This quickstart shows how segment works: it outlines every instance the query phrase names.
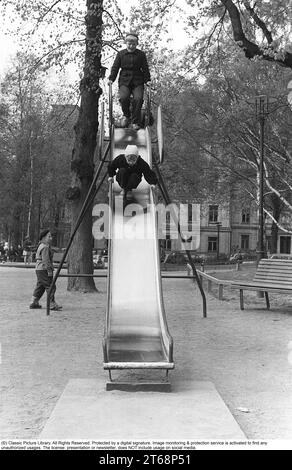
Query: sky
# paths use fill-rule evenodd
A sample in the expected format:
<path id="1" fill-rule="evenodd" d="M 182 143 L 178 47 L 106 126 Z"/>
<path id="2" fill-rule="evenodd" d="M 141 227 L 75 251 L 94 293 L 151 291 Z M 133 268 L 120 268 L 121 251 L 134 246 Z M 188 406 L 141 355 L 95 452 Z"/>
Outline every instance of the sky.
<path id="1" fill-rule="evenodd" d="M 184 30 L 184 13 L 179 17 L 176 15 L 174 16 L 170 25 L 170 35 L 173 39 L 172 47 L 180 49 L 184 47 L 189 42 L 189 38 Z M 129 13 L 131 7 L 139 4 L 139 0 L 127 0 L 127 2 L 124 0 L 117 0 L 120 5 L 121 9 L 125 14 Z M 185 0 L 175 0 L 175 4 L 179 7 L 182 8 L 185 13 L 189 12 L 194 11 L 194 8 L 189 6 Z"/>
<path id="2" fill-rule="evenodd" d="M 13 38 L 9 38 L 4 35 L 3 32 L 0 32 L 0 72 L 1 76 L 2 74 L 5 70 L 8 64 L 9 58 L 12 54 L 16 52 L 16 46 L 14 43 Z"/>

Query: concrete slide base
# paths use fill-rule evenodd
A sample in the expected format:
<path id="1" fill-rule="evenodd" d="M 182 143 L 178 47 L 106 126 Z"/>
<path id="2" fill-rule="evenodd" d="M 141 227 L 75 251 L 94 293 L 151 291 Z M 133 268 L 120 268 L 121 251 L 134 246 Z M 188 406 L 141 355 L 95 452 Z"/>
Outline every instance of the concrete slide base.
<path id="1" fill-rule="evenodd" d="M 244 434 L 211 382 L 187 381 L 172 383 L 172 393 L 150 392 L 144 392 L 106 391 L 105 381 L 101 379 L 75 379 L 69 381 L 52 414 L 40 435 L 40 439 L 72 440 L 76 439 L 99 440 L 109 439 L 116 440 L 133 440 L 150 439 L 154 440 L 201 439 L 214 440 L 246 439 Z"/>
<path id="2" fill-rule="evenodd" d="M 106 382 L 106 390 L 109 391 L 117 390 L 129 392 L 153 391 L 158 392 L 171 392 L 171 386 L 170 382 L 147 382 L 143 383 L 143 382 L 136 383 L 136 382 L 132 383 L 126 382 L 112 382 Z"/>

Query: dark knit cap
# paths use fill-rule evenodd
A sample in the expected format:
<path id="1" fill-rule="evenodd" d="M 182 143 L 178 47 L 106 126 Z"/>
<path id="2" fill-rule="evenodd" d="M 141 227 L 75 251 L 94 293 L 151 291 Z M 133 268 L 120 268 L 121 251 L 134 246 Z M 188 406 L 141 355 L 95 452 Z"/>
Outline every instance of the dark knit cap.
<path id="1" fill-rule="evenodd" d="M 136 38 L 138 41 L 139 37 L 137 33 L 138 32 L 133 31 L 129 31 L 126 35 L 125 37 L 127 38 L 128 36 L 132 36 L 136 37 Z"/>
<path id="2" fill-rule="evenodd" d="M 40 242 L 50 231 L 50 229 L 45 229 L 41 231 L 39 237 Z"/>

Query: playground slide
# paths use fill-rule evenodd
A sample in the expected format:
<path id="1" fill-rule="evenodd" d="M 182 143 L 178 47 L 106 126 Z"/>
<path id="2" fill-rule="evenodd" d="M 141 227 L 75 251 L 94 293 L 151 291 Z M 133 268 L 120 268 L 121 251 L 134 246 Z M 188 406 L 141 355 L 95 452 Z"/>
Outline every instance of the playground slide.
<path id="1" fill-rule="evenodd" d="M 167 327 L 162 296 L 160 269 L 159 248 L 157 237 L 156 216 L 152 190 L 144 178 L 137 189 L 133 190 L 134 202 L 135 206 L 127 206 L 124 213 L 120 188 L 115 180 L 110 189 L 110 203 L 111 213 L 109 223 L 110 237 L 109 241 L 108 294 L 106 322 L 103 344 L 105 369 L 141 369 L 145 368 L 170 369 L 174 368 L 173 357 L 173 342 Z M 129 129 L 113 129 L 112 148 L 112 158 L 123 152 L 128 144 L 134 144 L 138 146 L 141 157 L 151 165 L 151 142 L 149 132 L 147 128 L 137 132 Z M 132 215 L 131 209 L 135 209 L 136 214 Z"/>

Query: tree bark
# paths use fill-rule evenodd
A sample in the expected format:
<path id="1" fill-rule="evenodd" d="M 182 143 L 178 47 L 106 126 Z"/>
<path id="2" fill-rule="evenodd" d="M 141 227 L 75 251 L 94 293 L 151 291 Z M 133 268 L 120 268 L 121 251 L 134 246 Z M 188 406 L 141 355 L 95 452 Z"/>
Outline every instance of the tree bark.
<path id="1" fill-rule="evenodd" d="M 75 128 L 75 140 L 71 163 L 71 185 L 67 192 L 67 198 L 72 202 L 71 223 L 71 231 L 73 229 L 93 178 L 94 164 L 94 153 L 96 145 L 96 136 L 98 128 L 98 103 L 101 92 L 99 81 L 102 73 L 101 60 L 102 14 L 103 0 L 87 0 L 86 31 L 86 46 L 83 78 L 80 83 L 81 101 L 78 119 Z M 92 208 L 89 207 L 76 234 L 69 252 L 68 263 L 68 273 L 73 274 L 93 274 L 92 247 L 93 243 L 92 234 Z M 88 292 L 96 290 L 93 278 L 80 278 L 68 278 L 68 290 L 77 290 Z"/>
<path id="2" fill-rule="evenodd" d="M 282 203 L 276 195 L 272 195 L 271 197 L 272 209 L 272 214 L 275 219 L 278 223 L 282 210 L 283 205 Z M 279 228 L 276 222 L 274 221 L 272 222 L 271 231 L 271 253 L 277 253 L 277 249 L 278 235 Z"/>

